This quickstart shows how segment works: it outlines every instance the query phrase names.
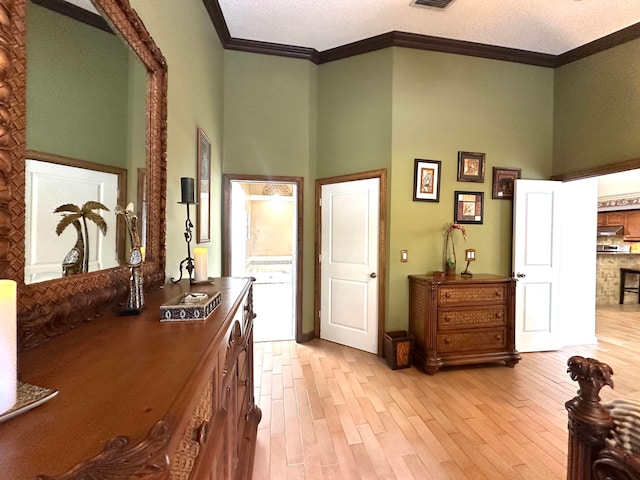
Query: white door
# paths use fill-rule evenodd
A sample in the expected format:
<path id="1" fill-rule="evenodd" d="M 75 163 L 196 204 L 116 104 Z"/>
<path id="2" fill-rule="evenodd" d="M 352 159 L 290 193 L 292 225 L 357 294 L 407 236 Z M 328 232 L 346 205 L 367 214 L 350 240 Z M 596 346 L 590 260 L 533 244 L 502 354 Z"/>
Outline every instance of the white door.
<path id="1" fill-rule="evenodd" d="M 560 256 L 561 238 L 560 234 L 561 222 L 560 216 L 562 183 L 551 181 L 516 180 L 514 194 L 514 219 L 513 266 L 516 279 L 516 311 L 515 326 L 516 348 L 522 352 L 553 350 L 562 347 L 559 317 L 560 293 Z"/>
<path id="2" fill-rule="evenodd" d="M 347 182 L 322 185 L 321 195 L 321 268 L 320 337 L 324 339 L 376 354 L 378 353 L 378 281 L 377 276 L 380 178 L 372 178 Z"/>

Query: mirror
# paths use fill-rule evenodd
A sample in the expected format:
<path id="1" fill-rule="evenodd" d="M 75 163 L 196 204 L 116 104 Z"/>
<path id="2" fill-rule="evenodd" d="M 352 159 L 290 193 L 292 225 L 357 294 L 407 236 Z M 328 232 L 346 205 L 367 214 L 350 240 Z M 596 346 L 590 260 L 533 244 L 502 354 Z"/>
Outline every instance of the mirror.
<path id="1" fill-rule="evenodd" d="M 115 216 L 115 206 L 137 201 L 135 171 L 144 167 L 145 157 L 146 69 L 122 40 L 109 27 L 88 2 L 84 9 L 58 0 L 28 0 L 26 8 L 26 44 L 27 74 L 26 97 L 26 127 L 27 169 L 25 199 L 26 210 L 25 241 L 25 283 L 32 283 L 61 277 L 66 274 L 79 274 L 126 264 L 124 226 L 121 218 Z M 79 206 L 92 205 L 86 202 L 98 202 L 108 207 L 94 212 L 101 224 L 80 222 L 80 232 L 72 223 L 60 233 L 57 229 L 66 213 L 53 213 L 61 205 Z M 75 259 L 81 268 L 61 268 L 71 251 L 78 252 L 82 259 Z M 106 172 L 118 173 L 115 177 Z"/>
<path id="2" fill-rule="evenodd" d="M 129 276 L 129 269 L 124 266 L 25 285 L 25 125 L 26 107 L 25 0 L 4 0 L 0 5 L 0 269 L 2 277 L 15 280 L 18 284 L 18 335 L 20 349 L 31 348 L 56 335 L 126 302 Z M 93 0 L 93 4 L 114 30 L 126 43 L 146 69 L 146 99 L 145 156 L 147 228 L 146 255 L 144 266 L 145 288 L 149 290 L 157 288 L 164 282 L 165 258 L 166 154 L 166 124 L 167 66 L 164 58 L 138 16 L 126 0 Z"/>

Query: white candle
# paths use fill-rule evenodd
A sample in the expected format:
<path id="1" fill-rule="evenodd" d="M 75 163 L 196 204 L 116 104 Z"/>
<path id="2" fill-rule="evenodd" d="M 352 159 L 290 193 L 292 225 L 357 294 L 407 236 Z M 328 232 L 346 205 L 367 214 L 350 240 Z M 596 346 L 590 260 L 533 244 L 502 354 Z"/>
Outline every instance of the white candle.
<path id="1" fill-rule="evenodd" d="M 0 413 L 5 412 L 13 407 L 16 401 L 17 389 L 17 336 L 16 313 L 16 282 L 12 280 L 0 280 Z"/>
<path id="2" fill-rule="evenodd" d="M 198 247 L 200 248 L 194 248 L 195 272 L 195 281 L 200 282 L 208 280 L 208 253 L 206 248 Z"/>

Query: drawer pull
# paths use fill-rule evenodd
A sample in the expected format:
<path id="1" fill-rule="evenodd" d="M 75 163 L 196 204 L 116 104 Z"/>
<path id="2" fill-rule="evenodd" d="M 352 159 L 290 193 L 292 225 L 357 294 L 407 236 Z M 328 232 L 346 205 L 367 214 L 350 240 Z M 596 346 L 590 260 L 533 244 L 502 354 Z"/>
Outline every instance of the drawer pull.
<path id="1" fill-rule="evenodd" d="M 451 292 L 445 292 L 444 295 L 445 298 L 451 298 L 452 294 Z"/>
<path id="2" fill-rule="evenodd" d="M 500 334 L 496 334 L 495 337 L 495 338 L 497 341 L 501 341 L 502 339 L 501 335 Z"/>
<path id="3" fill-rule="evenodd" d="M 450 338 L 449 337 L 445 337 L 444 339 L 444 343 L 445 345 L 449 345 L 451 342 Z"/>
<path id="4" fill-rule="evenodd" d="M 208 434 L 209 426 L 209 422 L 207 421 L 203 421 L 203 422 L 197 430 L 197 441 L 202 447 L 206 441 Z"/>
<path id="5" fill-rule="evenodd" d="M 502 295 L 502 291 L 500 290 L 496 290 L 495 293 L 496 297 L 501 297 Z"/>
<path id="6" fill-rule="evenodd" d="M 498 312 L 495 314 L 495 318 L 502 318 L 502 312 Z"/>
<path id="7" fill-rule="evenodd" d="M 451 321 L 451 317 L 449 315 L 445 315 L 447 316 L 444 316 L 444 320 L 445 322 L 449 322 Z"/>

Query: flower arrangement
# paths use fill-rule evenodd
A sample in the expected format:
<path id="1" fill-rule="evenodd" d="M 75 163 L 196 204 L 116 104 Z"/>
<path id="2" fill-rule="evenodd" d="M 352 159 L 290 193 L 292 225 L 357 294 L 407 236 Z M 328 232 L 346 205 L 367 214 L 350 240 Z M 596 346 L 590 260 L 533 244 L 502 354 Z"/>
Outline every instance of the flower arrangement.
<path id="1" fill-rule="evenodd" d="M 455 223 L 450 223 L 445 230 L 444 266 L 445 274 L 448 275 L 455 275 L 457 257 L 456 259 L 455 243 L 452 235 L 457 229 L 460 233 L 465 241 L 467 236 L 466 230 L 463 225 Z"/>

